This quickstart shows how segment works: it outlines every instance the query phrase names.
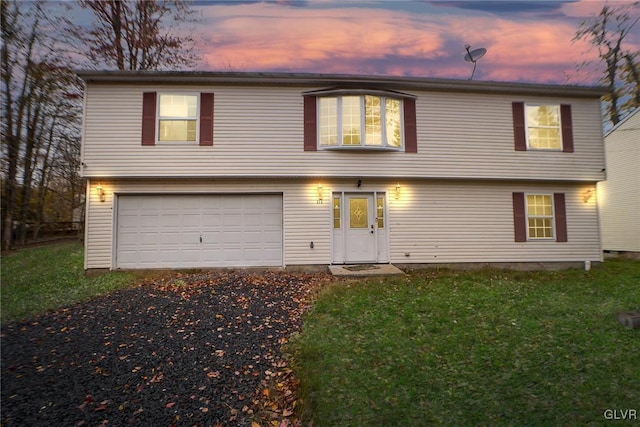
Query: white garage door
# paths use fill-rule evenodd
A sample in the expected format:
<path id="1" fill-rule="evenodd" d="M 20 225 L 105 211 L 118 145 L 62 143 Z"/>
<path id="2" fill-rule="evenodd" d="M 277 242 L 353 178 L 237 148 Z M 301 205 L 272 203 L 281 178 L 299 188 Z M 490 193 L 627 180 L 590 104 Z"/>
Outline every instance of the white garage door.
<path id="1" fill-rule="evenodd" d="M 120 195 L 117 204 L 116 268 L 184 268 L 274 266 L 283 266 L 282 195 Z"/>

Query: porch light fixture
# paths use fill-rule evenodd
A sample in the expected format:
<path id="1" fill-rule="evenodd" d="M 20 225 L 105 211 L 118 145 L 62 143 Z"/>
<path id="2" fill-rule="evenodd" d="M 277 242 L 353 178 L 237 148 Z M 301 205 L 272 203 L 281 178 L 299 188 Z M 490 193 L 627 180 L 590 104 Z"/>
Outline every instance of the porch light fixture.
<path id="1" fill-rule="evenodd" d="M 317 188 L 318 198 L 318 204 L 322 204 L 323 202 L 323 187 L 320 183 Z"/>
<path id="2" fill-rule="evenodd" d="M 105 202 L 106 199 L 105 192 L 101 184 L 98 184 L 96 187 L 96 191 L 99 197 L 99 199 L 101 202 Z"/>
<path id="3" fill-rule="evenodd" d="M 399 183 L 398 182 L 395 188 L 395 198 L 397 201 L 400 197 L 400 193 L 401 187 Z"/>
<path id="4" fill-rule="evenodd" d="M 594 193 L 594 189 L 590 188 L 583 193 L 583 199 L 584 203 L 588 203 L 591 199 Z"/>

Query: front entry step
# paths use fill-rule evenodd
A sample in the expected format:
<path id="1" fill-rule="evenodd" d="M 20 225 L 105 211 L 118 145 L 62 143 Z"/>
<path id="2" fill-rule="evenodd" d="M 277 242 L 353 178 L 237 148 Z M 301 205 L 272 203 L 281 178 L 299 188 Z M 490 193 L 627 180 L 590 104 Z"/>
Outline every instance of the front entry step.
<path id="1" fill-rule="evenodd" d="M 330 265 L 329 268 L 332 275 L 339 277 L 358 277 L 383 276 L 404 275 L 404 272 L 391 264 L 357 264 L 353 265 Z"/>

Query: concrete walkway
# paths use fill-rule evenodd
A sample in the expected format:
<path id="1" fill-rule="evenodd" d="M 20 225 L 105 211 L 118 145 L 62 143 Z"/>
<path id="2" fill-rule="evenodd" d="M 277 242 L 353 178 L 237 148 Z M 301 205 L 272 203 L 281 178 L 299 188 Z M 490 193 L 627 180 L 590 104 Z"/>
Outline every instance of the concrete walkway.
<path id="1" fill-rule="evenodd" d="M 360 277 L 381 276 L 404 275 L 404 272 L 391 264 L 357 264 L 353 265 L 330 265 L 329 269 L 332 275 L 339 277 Z"/>

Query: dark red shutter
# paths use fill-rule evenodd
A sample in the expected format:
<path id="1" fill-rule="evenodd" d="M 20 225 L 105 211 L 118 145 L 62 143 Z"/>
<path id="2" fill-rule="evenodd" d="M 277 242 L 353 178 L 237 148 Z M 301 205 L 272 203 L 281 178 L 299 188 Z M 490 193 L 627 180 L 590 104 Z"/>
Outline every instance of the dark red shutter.
<path id="1" fill-rule="evenodd" d="M 556 236 L 556 242 L 568 242 L 567 233 L 567 220 L 566 216 L 565 195 L 564 193 L 554 193 L 555 226 Z"/>
<path id="2" fill-rule="evenodd" d="M 514 131 L 514 147 L 516 151 L 527 151 L 526 141 L 525 120 L 524 102 L 513 102 L 512 105 L 513 125 Z"/>
<path id="3" fill-rule="evenodd" d="M 142 131 L 141 144 L 145 146 L 151 146 L 155 145 L 156 108 L 156 98 L 157 96 L 155 92 L 143 92 L 142 125 Z"/>
<path id="4" fill-rule="evenodd" d="M 200 126 L 199 139 L 200 137 L 199 145 L 204 146 L 213 146 L 213 131 L 214 109 L 214 93 L 200 93 Z"/>
<path id="5" fill-rule="evenodd" d="M 560 107 L 562 139 L 563 145 L 563 152 L 574 152 L 573 140 L 572 121 L 571 105 L 561 105 Z"/>
<path id="6" fill-rule="evenodd" d="M 404 98 L 404 124 L 405 152 L 410 153 L 417 153 L 418 149 L 417 144 L 416 105 L 415 99 L 411 98 Z"/>
<path id="7" fill-rule="evenodd" d="M 317 151 L 317 123 L 316 96 L 304 96 L 304 151 Z"/>
<path id="8" fill-rule="evenodd" d="M 527 229 L 525 210 L 525 196 L 523 192 L 513 193 L 513 209 L 514 219 L 515 241 L 518 242 L 524 242 L 527 240 L 527 236 L 526 227 Z"/>

